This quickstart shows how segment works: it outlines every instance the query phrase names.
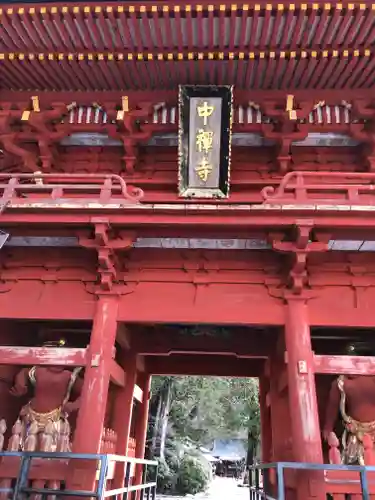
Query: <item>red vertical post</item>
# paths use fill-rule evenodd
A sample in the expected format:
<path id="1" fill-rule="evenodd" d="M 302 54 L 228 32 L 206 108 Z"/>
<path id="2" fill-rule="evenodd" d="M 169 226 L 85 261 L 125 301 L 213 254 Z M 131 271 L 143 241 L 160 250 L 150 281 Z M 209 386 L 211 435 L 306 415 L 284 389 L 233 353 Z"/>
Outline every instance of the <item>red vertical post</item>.
<path id="1" fill-rule="evenodd" d="M 323 463 L 323 459 L 314 370 L 314 363 L 308 316 L 308 308 L 305 300 L 302 296 L 289 298 L 286 307 L 285 336 L 288 384 L 291 426 L 292 445 L 294 461 L 308 463 Z M 297 472 L 295 485 L 296 491 L 296 500 L 325 500 L 326 496 L 324 488 L 324 472 L 307 470 Z M 285 477 L 286 485 L 290 482 L 286 473 Z"/>
<path id="2" fill-rule="evenodd" d="M 142 374 L 140 382 L 140 386 L 143 391 L 143 399 L 141 404 L 139 410 L 138 420 L 136 426 L 136 441 L 135 458 L 143 459 L 145 456 L 146 441 L 147 433 L 148 420 L 149 410 L 150 390 L 151 384 L 151 376 L 148 374 Z M 141 484 L 142 476 L 142 467 L 136 467 L 135 480 L 135 484 Z M 139 493 L 136 497 L 139 498 Z"/>
<path id="3" fill-rule="evenodd" d="M 89 357 L 85 372 L 80 408 L 78 413 L 77 422 L 73 445 L 73 451 L 77 453 L 99 453 L 110 379 L 110 369 L 117 329 L 118 298 L 113 296 L 99 296 L 94 318 L 89 348 Z"/>
<path id="4" fill-rule="evenodd" d="M 272 432 L 270 410 L 268 404 L 267 405 L 269 396 L 268 394 L 269 384 L 267 378 L 263 375 L 259 380 L 259 399 L 260 407 L 261 429 L 261 436 L 262 462 L 271 462 L 272 438 Z"/>
<path id="5" fill-rule="evenodd" d="M 308 308 L 305 300 L 301 297 L 288 299 L 286 307 L 285 337 L 289 394 L 290 413 L 292 432 L 294 460 L 298 462 L 323 463 L 322 448 L 316 392 L 313 355 L 311 344 L 310 330 L 308 318 Z"/>
<path id="6" fill-rule="evenodd" d="M 128 452 L 128 447 L 133 411 L 133 402 L 134 388 L 136 383 L 137 371 L 137 355 L 133 353 L 125 358 L 124 366 L 126 375 L 125 387 L 118 389 L 116 395 L 114 413 L 113 427 L 117 434 L 117 439 L 116 454 L 126 456 Z M 124 486 L 125 472 L 125 464 L 121 463 L 117 463 L 115 473 L 113 484 L 113 489 L 121 488 Z"/>

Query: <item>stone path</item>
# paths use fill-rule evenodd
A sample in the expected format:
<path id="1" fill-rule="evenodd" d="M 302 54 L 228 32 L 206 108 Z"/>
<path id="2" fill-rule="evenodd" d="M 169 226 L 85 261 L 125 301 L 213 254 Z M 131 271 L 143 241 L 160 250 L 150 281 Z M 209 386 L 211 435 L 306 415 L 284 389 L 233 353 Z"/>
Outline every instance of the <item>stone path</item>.
<path id="1" fill-rule="evenodd" d="M 249 496 L 249 490 L 245 487 L 238 487 L 239 481 L 229 478 L 216 478 L 207 492 L 198 494 L 194 496 L 189 495 L 184 497 L 170 496 L 165 496 L 161 495 L 157 497 L 157 500 L 231 500 L 248 500 Z"/>

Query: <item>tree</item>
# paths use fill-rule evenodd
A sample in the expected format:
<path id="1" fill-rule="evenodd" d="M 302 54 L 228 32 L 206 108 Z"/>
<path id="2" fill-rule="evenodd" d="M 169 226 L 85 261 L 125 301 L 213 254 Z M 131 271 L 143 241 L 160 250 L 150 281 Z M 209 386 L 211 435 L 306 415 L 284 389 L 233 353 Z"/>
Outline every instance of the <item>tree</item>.
<path id="1" fill-rule="evenodd" d="M 154 377 L 150 424 L 153 428 L 151 441 L 154 454 L 157 449 L 155 443 L 160 442 L 160 449 L 164 452 L 166 438 L 168 433 L 181 440 L 188 439 L 200 445 L 206 444 L 215 438 L 224 437 L 240 437 L 247 438 L 249 428 L 253 437 L 259 438 L 260 421 L 258 384 L 256 380 L 241 378 L 181 377 Z"/>

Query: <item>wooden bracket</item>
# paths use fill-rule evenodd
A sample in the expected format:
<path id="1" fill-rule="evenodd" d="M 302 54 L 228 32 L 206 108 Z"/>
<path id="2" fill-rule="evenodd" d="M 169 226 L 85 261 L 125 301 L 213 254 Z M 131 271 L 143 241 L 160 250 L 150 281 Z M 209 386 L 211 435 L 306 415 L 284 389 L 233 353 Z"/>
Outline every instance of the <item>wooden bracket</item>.
<path id="1" fill-rule="evenodd" d="M 289 270 L 288 281 L 288 287 L 291 292 L 296 295 L 301 295 L 303 290 L 308 286 L 307 258 L 310 253 L 316 252 L 320 252 L 328 250 L 328 245 L 327 241 L 311 241 L 312 234 L 313 222 L 305 220 L 295 226 L 295 234 L 292 241 L 285 241 L 281 235 L 270 235 L 270 239 L 273 249 L 279 252 L 289 254 L 292 259 Z"/>
<path id="2" fill-rule="evenodd" d="M 131 248 L 136 238 L 135 232 L 114 232 L 106 219 L 98 218 L 92 218 L 93 227 L 93 235 L 78 234 L 78 239 L 80 246 L 97 251 L 98 266 L 97 270 L 98 278 L 96 293 L 110 293 L 114 292 L 114 284 L 119 283 L 118 268 L 118 261 L 116 252 L 120 250 L 127 250 Z"/>

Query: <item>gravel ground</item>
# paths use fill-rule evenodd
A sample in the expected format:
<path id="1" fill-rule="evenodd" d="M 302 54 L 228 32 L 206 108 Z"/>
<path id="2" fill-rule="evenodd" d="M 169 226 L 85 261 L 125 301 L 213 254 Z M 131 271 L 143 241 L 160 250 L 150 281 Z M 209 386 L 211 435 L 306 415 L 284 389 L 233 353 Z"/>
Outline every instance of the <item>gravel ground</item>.
<path id="1" fill-rule="evenodd" d="M 165 496 L 161 495 L 157 497 L 157 500 L 192 500 L 190 499 L 199 500 L 248 500 L 249 496 L 248 488 L 244 487 L 239 487 L 238 484 L 242 484 L 238 481 L 230 478 L 215 478 L 208 491 L 194 496 L 189 495 L 184 497 L 170 496 Z"/>

